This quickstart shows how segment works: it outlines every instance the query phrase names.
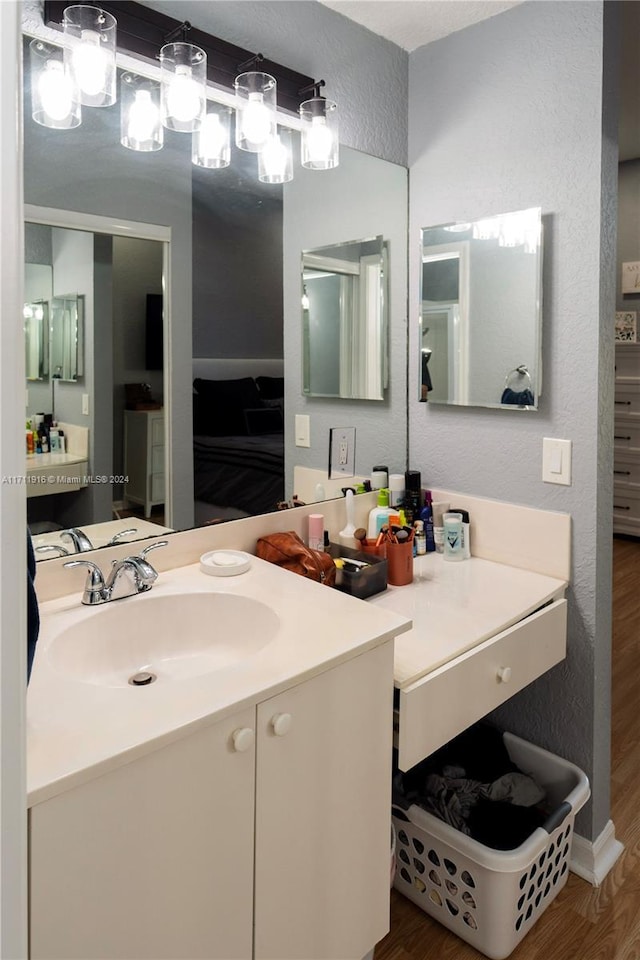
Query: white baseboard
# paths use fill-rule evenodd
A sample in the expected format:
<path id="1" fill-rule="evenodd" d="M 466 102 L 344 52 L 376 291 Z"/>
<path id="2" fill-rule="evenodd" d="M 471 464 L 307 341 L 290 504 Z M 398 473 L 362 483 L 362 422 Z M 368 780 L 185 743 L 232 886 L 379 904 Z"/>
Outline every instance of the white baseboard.
<path id="1" fill-rule="evenodd" d="M 592 842 L 574 833 L 569 864 L 571 871 L 595 886 L 599 886 L 612 868 L 624 849 L 623 844 L 615 838 L 615 830 L 613 822 L 609 820 L 600 835 Z"/>

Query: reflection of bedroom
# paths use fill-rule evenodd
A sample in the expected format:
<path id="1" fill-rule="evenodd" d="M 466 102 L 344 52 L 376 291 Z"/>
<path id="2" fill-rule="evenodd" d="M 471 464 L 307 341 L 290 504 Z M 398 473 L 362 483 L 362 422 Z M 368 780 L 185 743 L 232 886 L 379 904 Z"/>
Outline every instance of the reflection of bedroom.
<path id="1" fill-rule="evenodd" d="M 284 398 L 282 250 L 282 186 L 261 184 L 255 176 L 256 156 L 236 149 L 230 167 L 217 171 L 215 179 L 194 166 L 192 199 L 193 243 L 194 509 L 196 525 L 271 511 L 284 496 L 284 449 L 283 410 Z"/>

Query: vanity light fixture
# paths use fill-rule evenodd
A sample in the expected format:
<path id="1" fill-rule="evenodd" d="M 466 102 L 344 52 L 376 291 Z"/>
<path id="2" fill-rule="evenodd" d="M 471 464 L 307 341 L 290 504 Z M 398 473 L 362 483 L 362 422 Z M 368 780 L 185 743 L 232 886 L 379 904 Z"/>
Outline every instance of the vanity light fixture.
<path id="1" fill-rule="evenodd" d="M 259 180 L 266 183 L 279 184 L 291 181 L 293 177 L 293 167 L 291 129 L 279 127 L 275 135 L 267 142 L 258 156 L 258 170 Z"/>
<path id="2" fill-rule="evenodd" d="M 199 130 L 193 134 L 192 143 L 192 162 L 196 165 L 211 169 L 220 169 L 230 165 L 230 127 L 231 111 L 230 107 L 219 104 L 210 104 Z"/>
<path id="3" fill-rule="evenodd" d="M 67 7 L 64 11 L 63 20 L 65 66 L 79 89 L 82 104 L 88 106 L 109 106 L 116 102 L 116 42 L 117 22 L 113 15 L 95 6 L 79 4 Z"/>
<path id="4" fill-rule="evenodd" d="M 121 121 L 121 144 L 130 149 L 141 152 L 159 151 L 163 145 L 163 127 L 161 121 L 161 102 L 160 85 L 150 79 L 126 72 L 122 74 L 120 85 L 121 95 L 120 113 Z"/>
<path id="5" fill-rule="evenodd" d="M 166 43 L 160 50 L 161 78 L 161 112 L 163 125 L 168 129 L 183 132 L 192 133 L 199 130 L 206 113 L 207 54 L 199 47 L 183 41 Z M 189 29 L 190 25 L 186 21 L 182 28 Z"/>
<path id="6" fill-rule="evenodd" d="M 325 81 L 320 81 L 309 88 L 315 93 L 312 98 L 301 103 L 299 111 L 303 125 L 301 135 L 301 162 L 303 167 L 315 170 L 331 169 L 338 166 L 339 158 L 338 119 L 336 103 L 318 94 Z"/>
<path id="7" fill-rule="evenodd" d="M 301 305 L 303 310 L 308 311 L 310 307 L 310 302 L 307 290 L 306 284 L 303 284 L 303 293 L 301 299 Z"/>
<path id="8" fill-rule="evenodd" d="M 236 144 L 239 148 L 249 152 L 259 153 L 277 134 L 277 82 L 271 74 L 256 71 L 241 72 L 236 78 L 234 84 L 237 99 L 236 116 Z M 259 54 L 249 62 L 261 61 L 263 57 Z M 242 63 L 240 69 L 247 65 Z"/>
<path id="9" fill-rule="evenodd" d="M 63 49 L 36 38 L 30 44 L 32 119 L 40 125 L 55 129 L 69 129 L 79 126 L 81 122 L 81 110 L 79 90 L 72 75 L 65 66 Z"/>

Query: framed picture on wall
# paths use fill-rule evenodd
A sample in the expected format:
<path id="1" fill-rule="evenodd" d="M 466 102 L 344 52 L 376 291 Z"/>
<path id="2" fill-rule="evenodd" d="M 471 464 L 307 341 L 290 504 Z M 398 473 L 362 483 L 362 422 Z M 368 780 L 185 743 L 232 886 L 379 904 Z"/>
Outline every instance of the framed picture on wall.
<path id="1" fill-rule="evenodd" d="M 616 311 L 615 318 L 615 341 L 637 342 L 637 311 Z"/>
<path id="2" fill-rule="evenodd" d="M 622 275 L 621 288 L 623 294 L 635 294 L 640 295 L 640 260 L 633 262 L 624 262 L 622 265 Z"/>

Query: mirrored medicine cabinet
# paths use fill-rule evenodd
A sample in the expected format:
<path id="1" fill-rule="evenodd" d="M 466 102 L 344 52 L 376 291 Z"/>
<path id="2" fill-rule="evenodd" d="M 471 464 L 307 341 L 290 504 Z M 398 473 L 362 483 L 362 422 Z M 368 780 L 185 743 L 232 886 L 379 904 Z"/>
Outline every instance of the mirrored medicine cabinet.
<path id="1" fill-rule="evenodd" d="M 421 302 L 419 348 L 420 377 L 420 400 L 430 403 L 488 407 L 509 410 L 537 410 L 541 388 L 541 304 L 542 228 L 541 209 L 537 207 L 463 223 L 451 223 L 422 229 Z"/>

